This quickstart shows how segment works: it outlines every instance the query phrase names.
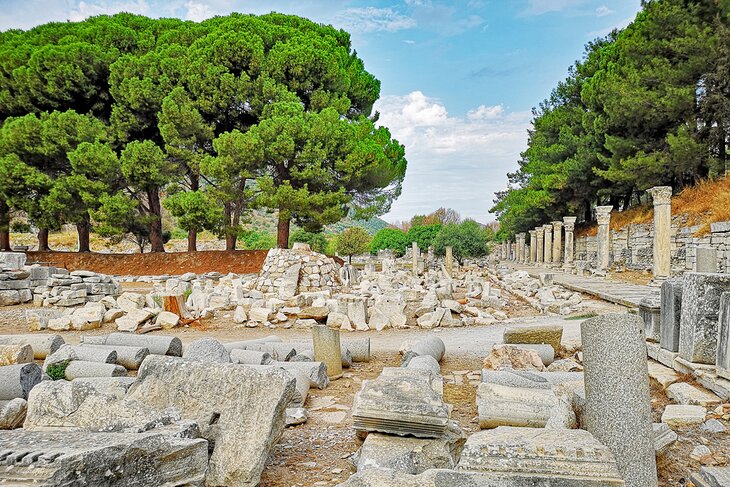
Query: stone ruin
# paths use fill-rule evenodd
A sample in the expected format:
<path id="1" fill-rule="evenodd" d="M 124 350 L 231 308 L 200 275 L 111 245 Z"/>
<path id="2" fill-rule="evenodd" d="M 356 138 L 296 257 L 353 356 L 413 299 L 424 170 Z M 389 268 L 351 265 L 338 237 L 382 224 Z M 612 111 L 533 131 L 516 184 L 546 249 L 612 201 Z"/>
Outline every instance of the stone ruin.
<path id="1" fill-rule="evenodd" d="M 341 284 L 338 270 L 340 266 L 333 258 L 312 252 L 308 244 L 295 243 L 292 249 L 271 249 L 267 255 L 254 288 L 265 293 L 270 292 L 275 293 L 282 298 L 290 298 L 297 294 L 310 291 L 335 290 L 339 288 Z"/>

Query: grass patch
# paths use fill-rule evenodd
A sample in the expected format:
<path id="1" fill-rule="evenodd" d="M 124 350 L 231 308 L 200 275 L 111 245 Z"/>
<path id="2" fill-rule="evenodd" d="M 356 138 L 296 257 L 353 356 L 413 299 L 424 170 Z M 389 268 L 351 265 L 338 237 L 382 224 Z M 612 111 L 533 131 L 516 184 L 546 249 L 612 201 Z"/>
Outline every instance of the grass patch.
<path id="1" fill-rule="evenodd" d="M 53 380 L 58 380 L 65 379 L 65 371 L 71 360 L 66 360 L 61 362 L 60 362 L 49 365 L 46 369 L 47 375 Z"/>
<path id="2" fill-rule="evenodd" d="M 565 317 L 564 320 L 579 320 L 586 319 L 598 316 L 598 314 L 594 312 L 588 312 L 590 313 L 585 313 L 580 315 Z"/>
<path id="3" fill-rule="evenodd" d="M 192 293 L 192 289 L 187 289 L 189 290 L 184 291 L 182 295 L 183 296 L 183 300 L 186 302 L 188 298 L 189 298 Z"/>

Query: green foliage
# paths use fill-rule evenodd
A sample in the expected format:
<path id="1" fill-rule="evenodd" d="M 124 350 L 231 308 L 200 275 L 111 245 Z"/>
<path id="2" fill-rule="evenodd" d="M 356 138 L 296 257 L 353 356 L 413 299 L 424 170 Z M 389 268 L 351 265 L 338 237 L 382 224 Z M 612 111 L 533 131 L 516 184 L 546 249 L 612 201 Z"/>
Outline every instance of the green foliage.
<path id="1" fill-rule="evenodd" d="M 289 243 L 289 248 L 296 242 L 309 244 L 311 248 L 314 252 L 323 253 L 325 252 L 327 245 L 327 239 L 323 233 L 319 232 L 309 232 L 303 229 L 297 229 L 290 234 Z"/>
<path id="2" fill-rule="evenodd" d="M 207 194 L 200 191 L 191 191 L 189 192 L 180 192 L 173 194 L 164 200 L 163 204 L 165 208 L 169 210 L 171 214 L 177 218 L 178 225 L 183 229 L 188 231 L 192 230 L 198 232 L 206 229 L 210 230 L 214 230 L 220 227 L 223 219 L 223 213 L 222 208 L 213 204 L 210 200 Z"/>
<path id="3" fill-rule="evenodd" d="M 46 372 L 49 377 L 53 380 L 60 380 L 65 379 L 65 371 L 70 362 L 70 360 L 63 361 L 48 365 Z"/>
<path id="4" fill-rule="evenodd" d="M 27 222 L 21 221 L 13 221 L 10 228 L 13 233 L 30 233 L 31 231 L 31 227 Z"/>
<path id="5" fill-rule="evenodd" d="M 243 231 L 241 237 L 240 237 L 245 250 L 266 250 L 276 247 L 276 238 L 275 234 L 251 230 L 253 231 Z"/>
<path id="6" fill-rule="evenodd" d="M 370 244 L 370 252 L 375 255 L 380 250 L 384 250 L 388 249 L 393 251 L 396 255 L 400 256 L 404 255 L 406 248 L 409 243 L 406 233 L 399 229 L 385 228 L 376 233 Z"/>
<path id="7" fill-rule="evenodd" d="M 453 255 L 460 263 L 466 258 L 473 258 L 486 256 L 488 251 L 489 232 L 478 223 L 473 220 L 466 220 L 461 223 L 456 223 L 444 225 L 436 236 L 433 241 L 434 250 L 437 255 L 445 255 L 446 246 L 451 246 Z"/>
<path id="8" fill-rule="evenodd" d="M 358 255 L 366 253 L 369 251 L 372 238 L 368 232 L 364 229 L 359 227 L 353 227 L 347 229 L 338 236 L 336 246 L 337 252 L 341 255 L 347 256 L 351 258 L 354 255 Z"/>
<path id="9" fill-rule="evenodd" d="M 407 235 L 408 242 L 417 242 L 420 249 L 426 249 L 433 244 L 435 238 L 442 228 L 443 224 L 437 223 L 437 224 L 413 226 L 408 230 Z"/>

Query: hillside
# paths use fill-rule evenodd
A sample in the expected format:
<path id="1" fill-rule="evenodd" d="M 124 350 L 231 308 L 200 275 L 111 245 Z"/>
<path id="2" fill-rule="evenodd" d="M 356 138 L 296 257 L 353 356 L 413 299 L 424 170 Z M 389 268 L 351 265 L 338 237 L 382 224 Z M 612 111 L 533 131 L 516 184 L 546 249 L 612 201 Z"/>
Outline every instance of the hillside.
<path id="1" fill-rule="evenodd" d="M 377 217 L 367 221 L 355 219 L 349 216 L 337 223 L 325 226 L 324 234 L 337 234 L 348 228 L 358 226 L 362 227 L 369 233 L 373 235 L 383 228 L 387 227 L 389 224 L 383 220 Z M 276 213 L 264 210 L 254 210 L 250 218 L 250 222 L 244 225 L 247 229 L 274 234 L 276 233 L 277 224 Z"/>

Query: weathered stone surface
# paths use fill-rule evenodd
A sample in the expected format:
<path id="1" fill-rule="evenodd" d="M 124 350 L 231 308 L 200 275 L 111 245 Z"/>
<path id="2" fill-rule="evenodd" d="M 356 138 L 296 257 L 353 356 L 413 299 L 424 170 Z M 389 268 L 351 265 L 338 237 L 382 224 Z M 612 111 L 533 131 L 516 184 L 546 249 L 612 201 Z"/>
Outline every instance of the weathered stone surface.
<path id="1" fill-rule="evenodd" d="M 182 342 L 178 337 L 159 335 L 138 335 L 126 333 L 112 333 L 107 336 L 81 336 L 81 342 L 87 344 L 110 345 L 112 346 L 117 345 L 147 348 L 150 354 L 161 355 L 178 356 L 182 356 Z"/>
<path id="2" fill-rule="evenodd" d="M 169 424 L 180 419 L 180 414 L 173 409 L 154 409 L 145 404 L 132 400 L 119 400 L 117 394 L 106 394 L 104 389 L 93 384 L 78 379 L 71 381 L 44 381 L 35 387 L 28 397 L 28 412 L 24 425 L 25 429 L 72 428 L 94 431 L 118 431 L 139 432 L 146 431 L 157 426 Z"/>
<path id="3" fill-rule="evenodd" d="M 269 353 L 274 360 L 285 362 L 289 360 L 296 355 L 297 351 L 290 343 L 266 342 L 261 342 L 259 343 L 252 343 L 245 346 L 245 349 Z"/>
<path id="4" fill-rule="evenodd" d="M 266 365 L 272 362 L 272 358 L 269 353 L 252 350 L 240 349 L 234 349 L 230 351 L 230 361 L 234 363 L 256 365 Z"/>
<path id="5" fill-rule="evenodd" d="M 687 272 L 683 276 L 681 319 L 680 323 L 679 356 L 691 362 L 707 364 L 715 364 L 717 356 L 718 344 L 718 326 L 721 294 L 730 290 L 730 274 L 706 274 Z"/>
<path id="6" fill-rule="evenodd" d="M 730 467 L 701 467 L 700 472 L 692 474 L 690 479 L 696 487 L 725 487 L 730 486 Z"/>
<path id="7" fill-rule="evenodd" d="M 661 348 L 668 350 L 672 352 L 677 352 L 679 348 L 679 341 L 681 310 L 682 294 L 682 279 L 668 279 L 662 283 L 661 287 L 660 330 L 660 342 Z"/>
<path id="8" fill-rule="evenodd" d="M 412 369 L 418 369 L 425 370 L 434 375 L 440 375 L 440 367 L 438 362 L 432 357 L 428 355 L 423 356 L 417 356 L 412 358 L 408 363 L 407 368 Z"/>
<path id="9" fill-rule="evenodd" d="M 167 311 L 162 311 L 156 316 L 155 320 L 155 324 L 160 326 L 164 329 L 170 329 L 175 327 L 179 324 L 180 320 L 180 316 L 174 313 Z"/>
<path id="10" fill-rule="evenodd" d="M 448 409 L 443 400 L 431 387 L 427 382 L 413 377 L 391 377 L 381 376 L 377 379 L 364 381 L 361 389 L 355 396 L 352 409 L 353 427 L 359 431 L 380 432 L 399 435 L 411 435 L 422 438 L 440 437 L 445 430 L 448 420 Z"/>
<path id="11" fill-rule="evenodd" d="M 206 470 L 208 446 L 206 440 L 177 437 L 163 430 L 139 434 L 115 433 L 93 433 L 74 431 L 46 432 L 15 430 L 0 433 L 0 442 L 3 446 L 0 461 L 3 465 L 2 480 L 10 485 L 61 486 L 72 485 L 107 486 L 117 485 L 132 486 L 157 486 L 202 485 Z"/>
<path id="12" fill-rule="evenodd" d="M 468 438 L 461 455 L 458 468 L 463 470 L 512 473 L 538 476 L 542 474 L 558 479 L 565 477 L 585 478 L 588 485 L 594 485 L 590 482 L 602 481 L 621 484 L 621 479 L 615 459 L 609 448 L 603 445 L 588 432 L 583 430 L 561 430 L 534 428 L 523 428 L 502 426 L 492 430 L 477 432 Z"/>
<path id="13" fill-rule="evenodd" d="M 82 383 L 91 386 L 98 392 L 119 399 L 124 399 L 129 388 L 135 381 L 136 377 L 85 377 L 75 379 L 70 382 Z"/>
<path id="14" fill-rule="evenodd" d="M 28 344 L 12 344 L 10 345 L 0 345 L 0 366 L 28 363 L 33 361 L 33 348 Z"/>
<path id="15" fill-rule="evenodd" d="M 126 332 L 133 332 L 137 330 L 139 326 L 154 316 L 152 313 L 146 309 L 131 308 L 124 317 L 117 318 L 115 322 L 119 331 Z"/>
<path id="16" fill-rule="evenodd" d="M 730 293 L 723 293 L 721 297 L 718 324 L 719 328 L 718 335 L 718 344 L 716 366 L 717 364 L 717 373 L 719 376 L 730 380 Z"/>
<path id="17" fill-rule="evenodd" d="M 549 389 L 554 385 L 570 382 L 583 382 L 584 376 L 582 372 L 540 372 L 528 371 L 506 370 L 482 370 L 481 375 L 482 382 L 495 384 L 512 387 L 528 388 Z"/>
<path id="18" fill-rule="evenodd" d="M 80 360 L 90 362 L 95 362 L 111 364 L 117 364 L 117 354 L 116 350 L 108 348 L 102 348 L 75 346 L 66 344 L 59 349 L 58 353 L 67 347 L 71 349 L 74 360 Z M 50 356 L 47 361 L 52 358 Z"/>
<path id="19" fill-rule="evenodd" d="M 17 398 L 27 399 L 29 393 L 41 380 L 41 369 L 36 363 L 24 363 L 26 364 L 9 365 L 0 367 L 0 400 L 11 400 Z"/>
<path id="20" fill-rule="evenodd" d="M 680 380 L 680 376 L 672 369 L 653 361 L 648 361 L 648 373 L 650 378 L 654 380 L 664 388 L 666 388 L 670 385 Z"/>
<path id="21" fill-rule="evenodd" d="M 60 335 L 54 334 L 25 334 L 23 335 L 0 335 L 0 344 L 4 345 L 13 344 L 28 344 L 32 347 L 35 360 L 41 360 L 45 359 L 47 355 L 54 353 L 60 346 L 64 344 L 64 340 Z"/>
<path id="22" fill-rule="evenodd" d="M 16 429 L 21 427 L 26 416 L 27 406 L 27 400 L 20 398 L 15 398 L 15 399 L 4 401 L 0 401 L 0 430 Z M 0 473 L 0 480 L 2 476 Z"/>
<path id="23" fill-rule="evenodd" d="M 287 408 L 286 410 L 285 427 L 293 426 L 305 423 L 308 419 L 308 412 L 305 408 L 301 407 L 296 407 L 292 408 Z"/>
<path id="24" fill-rule="evenodd" d="M 144 362 L 139 370 L 138 379 L 128 393 L 128 400 L 137 400 L 155 408 L 174 407 L 182 413 L 183 417 L 197 420 L 201 427 L 202 436 L 215 443 L 206 477 L 206 486 L 228 486 L 257 485 L 271 448 L 276 442 L 283 431 L 286 408 L 294 395 L 295 381 L 289 376 L 277 370 L 258 371 L 252 367 L 233 364 L 209 364 L 168 357 L 150 356 Z"/>
<path id="25" fill-rule="evenodd" d="M 509 327 L 504 330 L 503 340 L 505 344 L 550 344 L 556 351 L 560 349 L 563 331 L 563 327 L 558 325 L 556 326 L 541 326 Z"/>
<path id="26" fill-rule="evenodd" d="M 26 263 L 27 258 L 25 252 L 14 252 L 6 251 L 4 252 L 0 252 L 0 267 L 17 270 L 22 270 Z"/>
<path id="27" fill-rule="evenodd" d="M 684 382 L 677 382 L 668 386 L 666 389 L 667 396 L 678 404 L 689 405 L 697 405 L 707 407 L 716 405 L 722 402 L 719 397 L 712 393 L 696 387 Z"/>
<path id="28" fill-rule="evenodd" d="M 311 306 L 303 308 L 298 314 L 299 319 L 313 319 L 321 322 L 326 320 L 330 311 L 328 307 L 324 306 Z"/>
<path id="29" fill-rule="evenodd" d="M 25 311 L 25 315 L 28 326 L 28 330 L 33 332 L 37 331 L 44 330 L 48 327 L 48 322 L 50 319 L 59 317 L 61 312 L 55 309 L 40 308 L 42 309 L 30 309 Z"/>
<path id="30" fill-rule="evenodd" d="M 121 309 L 128 313 L 133 310 L 140 309 L 144 307 L 146 302 L 145 296 L 142 294 L 130 292 L 125 292 L 120 295 L 116 300 L 116 306 Z"/>
<path id="31" fill-rule="evenodd" d="M 433 468 L 445 468 L 450 469 L 455 467 L 466 439 L 458 424 L 452 421 L 448 425 L 444 435 L 438 438 L 430 438 L 426 439 L 394 436 L 377 433 L 370 433 L 357 453 L 355 462 L 358 471 L 375 468 L 384 469 L 391 469 L 410 474 L 418 474 Z"/>
<path id="32" fill-rule="evenodd" d="M 429 355 L 433 357 L 437 362 L 441 361 L 445 352 L 445 346 L 442 340 L 438 337 L 434 335 L 429 335 L 410 346 L 402 346 L 401 350 L 406 352 L 404 355 L 404 361 L 407 366 L 408 356 L 414 356 Z"/>
<path id="33" fill-rule="evenodd" d="M 660 456 L 666 453 L 676 441 L 678 436 L 666 423 L 653 423 L 654 445 L 656 455 Z"/>
<path id="34" fill-rule="evenodd" d="M 681 427 L 702 424 L 705 419 L 706 412 L 705 407 L 693 405 L 675 405 L 671 404 L 666 406 L 661 418 L 662 423 L 666 423 L 671 427 Z"/>
<path id="35" fill-rule="evenodd" d="M 495 345 L 488 356 L 483 360 L 483 368 L 489 370 L 499 370 L 504 369 L 525 370 L 544 371 L 544 365 L 542 360 L 536 351 L 531 350 L 510 345 Z"/>
<path id="36" fill-rule="evenodd" d="M 116 353 L 116 363 L 124 367 L 129 370 L 137 370 L 146 356 L 150 354 L 148 348 L 118 345 L 100 345 L 82 344 L 76 348 L 83 348 L 113 351 Z M 79 359 L 83 359 L 80 354 Z"/>
<path id="37" fill-rule="evenodd" d="M 327 368 L 327 375 L 332 380 L 342 376 L 342 354 L 340 342 L 340 332 L 325 325 L 317 325 L 312 328 L 312 335 L 315 360 L 324 363 Z"/>
<path id="38" fill-rule="evenodd" d="M 325 389 L 329 384 L 329 379 L 327 375 L 327 369 L 325 364 L 321 362 L 286 362 L 276 361 L 269 364 L 272 366 L 283 369 L 286 371 L 292 371 L 303 372 L 308 378 L 309 376 L 310 385 L 319 389 Z"/>
<path id="39" fill-rule="evenodd" d="M 578 425 L 569 399 L 558 395 L 551 390 L 528 388 L 518 388 L 486 383 L 481 383 L 477 390 L 477 403 L 480 428 L 485 429 L 501 426 L 544 427 L 550 422 L 555 428 L 574 428 Z"/>
<path id="40" fill-rule="evenodd" d="M 646 346 L 642 320 L 636 316 L 625 314 L 606 314 L 581 322 L 586 400 L 583 417 L 586 429 L 613 452 L 620 472 L 628 487 L 656 487 L 658 483 L 654 447 L 652 439 L 652 428 L 649 383 Z"/>
<path id="41" fill-rule="evenodd" d="M 366 337 L 367 338 L 354 339 L 350 339 L 343 341 L 343 344 L 350 352 L 353 362 L 370 362 L 370 338 Z"/>
<path id="42" fill-rule="evenodd" d="M 643 298 L 640 303 L 638 313 L 644 323 L 644 330 L 646 339 L 653 342 L 659 342 L 661 337 L 660 324 L 660 318 L 661 298 L 660 294 L 651 293 Z"/>
<path id="43" fill-rule="evenodd" d="M 217 340 L 210 338 L 204 338 L 194 341 L 185 347 L 183 354 L 183 358 L 200 362 L 215 363 L 227 363 L 231 362 L 229 353 L 223 345 Z"/>
<path id="44" fill-rule="evenodd" d="M 73 360 L 66 366 L 65 373 L 66 380 L 72 380 L 76 378 L 89 377 L 123 377 L 127 376 L 127 371 L 123 366 L 114 364 L 106 363 L 92 362 L 77 360 Z"/>

